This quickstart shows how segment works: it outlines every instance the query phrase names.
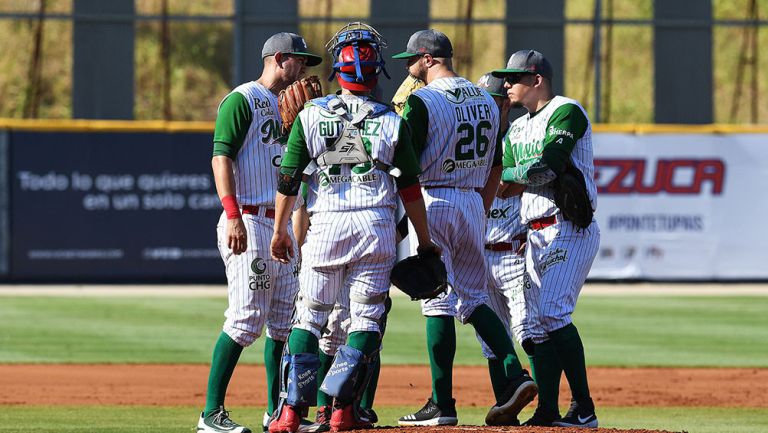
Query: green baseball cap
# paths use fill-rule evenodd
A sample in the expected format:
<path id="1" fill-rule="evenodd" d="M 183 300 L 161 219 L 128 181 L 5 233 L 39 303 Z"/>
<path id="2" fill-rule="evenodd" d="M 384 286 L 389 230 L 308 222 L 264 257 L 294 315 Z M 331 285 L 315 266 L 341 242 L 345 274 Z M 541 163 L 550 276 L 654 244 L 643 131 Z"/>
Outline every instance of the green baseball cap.
<path id="1" fill-rule="evenodd" d="M 502 77 L 516 73 L 528 73 L 540 75 L 552 81 L 553 71 L 551 65 L 541 52 L 533 50 L 521 50 L 512 54 L 508 61 L 505 69 L 500 69 L 492 71 L 493 77 Z"/>
<path id="2" fill-rule="evenodd" d="M 453 50 L 452 45 L 448 37 L 443 33 L 437 30 L 430 29 L 415 32 L 409 39 L 407 44 L 406 51 L 395 55 L 391 58 L 398 59 L 404 59 L 422 55 L 429 54 L 434 57 L 445 58 L 451 58 L 453 54 Z"/>
<path id="3" fill-rule="evenodd" d="M 262 59 L 269 56 L 273 55 L 278 52 L 306 57 L 306 65 L 311 67 L 318 65 L 322 62 L 322 57 L 308 52 L 307 44 L 303 38 L 298 34 L 286 32 L 280 32 L 270 37 L 264 44 L 262 51 Z"/>

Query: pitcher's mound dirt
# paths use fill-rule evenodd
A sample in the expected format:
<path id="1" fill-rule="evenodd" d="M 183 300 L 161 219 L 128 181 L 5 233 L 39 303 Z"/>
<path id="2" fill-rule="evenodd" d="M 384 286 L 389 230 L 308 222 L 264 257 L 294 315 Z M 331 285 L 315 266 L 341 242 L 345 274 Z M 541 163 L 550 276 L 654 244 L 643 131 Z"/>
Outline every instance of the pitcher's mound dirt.
<path id="1" fill-rule="evenodd" d="M 0 366 L 0 405 L 16 404 L 27 405 L 203 405 L 209 368 L 205 365 L 39 365 L 5 364 Z M 739 368 L 719 369 L 699 368 L 683 369 L 661 368 L 590 368 L 589 376 L 591 390 L 597 406 L 710 406 L 733 407 L 768 407 L 768 369 Z M 430 393 L 430 374 L 427 366 L 387 366 L 382 368 L 376 402 L 379 406 L 412 406 L 415 410 L 423 405 Z M 455 367 L 454 372 L 454 394 L 458 406 L 490 406 L 493 402 L 487 369 L 483 367 Z M 228 405 L 262 406 L 266 404 L 263 366 L 241 365 L 236 368 L 227 396 Z M 566 382 L 563 377 L 560 407 L 569 406 Z"/>

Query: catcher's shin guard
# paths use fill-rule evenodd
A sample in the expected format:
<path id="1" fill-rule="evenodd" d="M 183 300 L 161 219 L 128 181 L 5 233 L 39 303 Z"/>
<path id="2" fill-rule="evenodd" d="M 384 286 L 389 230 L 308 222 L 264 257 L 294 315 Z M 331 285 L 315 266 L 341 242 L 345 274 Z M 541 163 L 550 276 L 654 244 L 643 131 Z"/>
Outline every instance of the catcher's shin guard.
<path id="1" fill-rule="evenodd" d="M 338 402 L 345 404 L 359 401 L 370 379 L 373 370 L 369 364 L 373 357 L 366 356 L 359 350 L 343 344 L 339 348 L 334 358 L 333 363 L 320 388 L 320 390 L 331 396 L 335 397 Z"/>
<path id="2" fill-rule="evenodd" d="M 280 390 L 278 406 L 274 414 L 272 414 L 272 419 L 279 419 L 285 405 L 291 406 L 300 412 L 299 416 L 306 417 L 308 413 L 308 407 L 316 405 L 317 391 L 317 373 L 320 363 L 318 354 L 308 353 L 290 354 L 287 342 L 284 347 L 280 371 Z"/>

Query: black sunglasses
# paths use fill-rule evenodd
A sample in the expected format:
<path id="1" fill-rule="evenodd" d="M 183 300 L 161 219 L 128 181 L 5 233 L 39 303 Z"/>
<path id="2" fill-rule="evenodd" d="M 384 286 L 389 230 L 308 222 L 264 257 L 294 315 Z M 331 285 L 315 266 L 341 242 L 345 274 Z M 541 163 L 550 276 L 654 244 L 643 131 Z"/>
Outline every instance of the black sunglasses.
<path id="1" fill-rule="evenodd" d="M 514 73 L 509 75 L 505 76 L 504 81 L 510 84 L 511 85 L 518 83 L 524 78 L 522 77 L 534 75 L 536 74 L 532 73 Z"/>

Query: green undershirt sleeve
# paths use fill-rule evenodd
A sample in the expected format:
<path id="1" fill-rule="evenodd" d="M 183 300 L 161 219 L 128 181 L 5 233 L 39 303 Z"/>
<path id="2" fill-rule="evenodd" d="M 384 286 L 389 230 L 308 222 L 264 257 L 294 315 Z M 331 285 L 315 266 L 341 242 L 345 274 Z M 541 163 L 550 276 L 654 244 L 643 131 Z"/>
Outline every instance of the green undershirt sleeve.
<path id="1" fill-rule="evenodd" d="M 428 123 L 428 109 L 422 100 L 417 95 L 411 95 L 407 100 L 403 110 L 402 116 L 409 128 L 412 141 L 412 147 L 419 160 L 426 144 Z"/>
<path id="2" fill-rule="evenodd" d="M 292 127 L 286 150 L 282 158 L 280 172 L 282 174 L 294 175 L 297 169 L 302 172 L 309 163 L 310 159 L 307 147 L 301 117 L 297 116 Z"/>
<path id="3" fill-rule="evenodd" d="M 233 160 L 235 160 L 238 153 L 243 144 L 253 120 L 253 113 L 244 95 L 237 92 L 232 92 L 220 105 L 216 120 L 214 134 L 214 143 L 213 156 L 226 156 Z"/>
<path id="4" fill-rule="evenodd" d="M 393 159 L 393 165 L 401 170 L 402 174 L 396 178 L 396 183 L 398 188 L 402 189 L 415 184 L 418 182 L 418 176 L 421 172 L 419 161 L 413 148 L 412 137 L 408 124 L 401 120 L 398 135 L 398 141 Z"/>

